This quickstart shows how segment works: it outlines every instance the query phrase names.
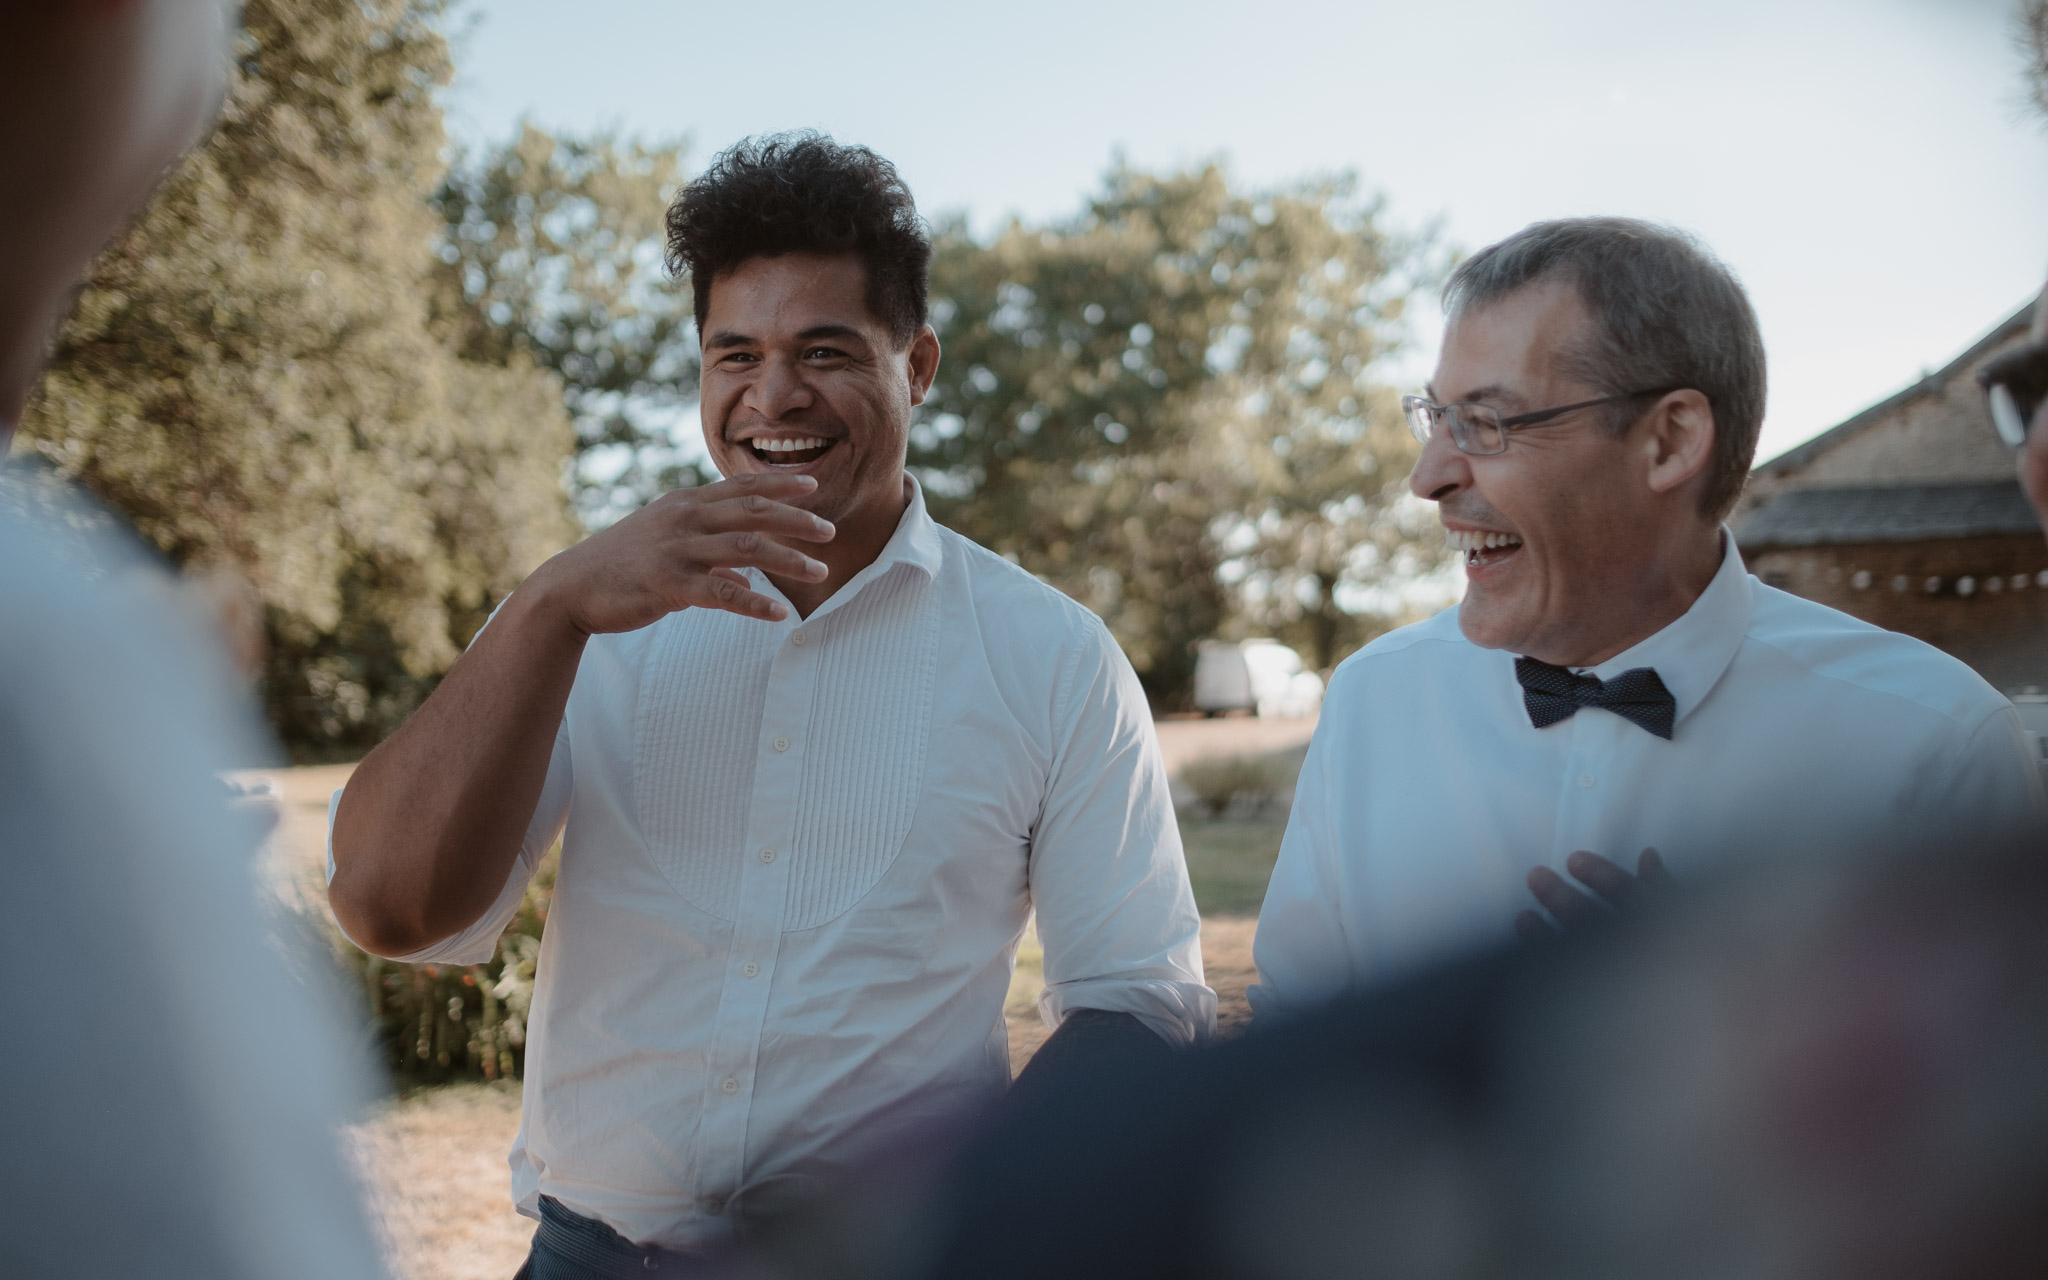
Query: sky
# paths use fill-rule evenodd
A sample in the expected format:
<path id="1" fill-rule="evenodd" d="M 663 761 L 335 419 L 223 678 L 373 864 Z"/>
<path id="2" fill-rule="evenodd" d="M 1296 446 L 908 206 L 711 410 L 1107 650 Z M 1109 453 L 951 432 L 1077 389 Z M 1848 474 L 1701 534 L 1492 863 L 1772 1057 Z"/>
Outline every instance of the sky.
<path id="1" fill-rule="evenodd" d="M 2007 0 L 1416 0 L 1239 0 L 1043 0 L 999 6 L 960 0 L 897 0 L 885 5 L 711 5 L 692 0 L 471 0 L 456 24 L 457 77 L 446 98 L 454 139 L 473 146 L 508 137 L 522 116 L 553 130 L 615 129 L 651 140 L 687 138 L 694 165 L 747 134 L 810 126 L 871 147 L 896 162 L 929 216 L 963 211 L 977 231 L 1074 214 L 1118 155 L 1145 169 L 1223 160 L 1242 183 L 1265 186 L 1349 170 L 1402 230 L 1435 226 L 1447 244 L 1474 250 L 1541 218 L 1598 213 L 1654 218 L 1695 232 L 1744 280 L 1758 311 L 1772 367 L 1761 459 L 1794 445 L 1942 365 L 2030 298 L 2048 275 L 2048 121 L 2028 115 Z M 1421 308 L 1414 348 L 1387 376 L 1419 384 L 1433 363 L 1439 321 Z"/>

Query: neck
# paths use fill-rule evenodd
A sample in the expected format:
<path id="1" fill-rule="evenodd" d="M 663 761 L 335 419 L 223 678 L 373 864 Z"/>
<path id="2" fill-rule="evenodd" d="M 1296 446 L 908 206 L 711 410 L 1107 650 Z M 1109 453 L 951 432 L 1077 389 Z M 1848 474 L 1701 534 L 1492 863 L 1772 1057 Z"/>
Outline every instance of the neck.
<path id="1" fill-rule="evenodd" d="M 807 618 L 858 573 L 876 560 L 895 533 L 910 502 L 911 482 L 906 474 L 898 501 L 858 511 L 834 522 L 837 533 L 831 542 L 824 544 L 793 542 L 789 544 L 827 565 L 827 576 L 819 582 L 798 581 L 768 574 L 769 580 L 780 590 L 800 618 Z"/>
<path id="2" fill-rule="evenodd" d="M 1597 638 L 1580 637 L 1545 652 L 1531 652 L 1527 655 L 1561 667 L 1585 669 L 1600 665 L 1661 631 L 1684 615 L 1707 589 L 1720 569 L 1724 556 L 1721 531 L 1716 524 L 1660 559 L 1660 572 L 1645 578 L 1638 593 L 1619 614 L 1628 624 Z"/>

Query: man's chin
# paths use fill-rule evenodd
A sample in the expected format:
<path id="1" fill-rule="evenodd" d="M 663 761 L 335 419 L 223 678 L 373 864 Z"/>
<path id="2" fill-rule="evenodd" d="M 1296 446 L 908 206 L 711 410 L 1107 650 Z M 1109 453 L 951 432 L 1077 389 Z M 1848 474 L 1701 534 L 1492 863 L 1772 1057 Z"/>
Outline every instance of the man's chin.
<path id="1" fill-rule="evenodd" d="M 1526 628 L 1516 625 L 1513 619 L 1503 616 L 1503 611 L 1496 602 L 1481 598 L 1475 599 L 1476 592 L 1470 589 L 1460 606 L 1458 618 L 1461 631 L 1468 641 L 1480 648 L 1526 652 L 1523 644 Z"/>

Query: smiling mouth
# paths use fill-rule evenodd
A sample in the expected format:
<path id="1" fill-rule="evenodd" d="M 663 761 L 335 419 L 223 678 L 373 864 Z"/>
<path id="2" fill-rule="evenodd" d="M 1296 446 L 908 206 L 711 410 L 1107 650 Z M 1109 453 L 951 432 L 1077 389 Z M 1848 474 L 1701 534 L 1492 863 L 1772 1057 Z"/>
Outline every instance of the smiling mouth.
<path id="1" fill-rule="evenodd" d="M 834 446 L 834 441 L 816 437 L 755 438 L 744 443 L 746 448 L 757 460 L 769 465 L 800 466 L 821 458 Z"/>
<path id="2" fill-rule="evenodd" d="M 1518 535 L 1491 531 L 1472 531 L 1445 529 L 1446 542 L 1451 549 L 1465 553 L 1466 567 L 1481 567 L 1496 563 L 1509 557 L 1522 547 L 1523 541 Z"/>

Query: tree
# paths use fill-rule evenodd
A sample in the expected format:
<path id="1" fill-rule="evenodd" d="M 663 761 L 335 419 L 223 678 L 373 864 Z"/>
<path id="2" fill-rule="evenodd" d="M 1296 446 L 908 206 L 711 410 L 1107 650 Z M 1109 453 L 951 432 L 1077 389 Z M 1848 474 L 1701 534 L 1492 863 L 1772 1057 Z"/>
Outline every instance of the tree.
<path id="1" fill-rule="evenodd" d="M 1388 394 L 1372 382 L 1372 368 L 1399 342 L 1402 301 L 1429 265 L 1428 242 L 1396 239 L 1379 229 L 1377 207 L 1355 201 L 1349 180 L 1314 182 L 1271 192 L 1236 192 L 1218 166 L 1164 177 L 1118 168 L 1079 219 L 1038 229 L 1016 223 L 985 247 L 956 222 L 941 229 L 933 269 L 934 318 L 947 354 L 925 418 L 912 432 L 912 457 L 941 519 L 1040 574 L 1104 615 L 1158 706 L 1184 705 L 1190 689 L 1194 643 L 1248 611 L 1254 620 L 1286 619 L 1291 609 L 1320 620 L 1316 662 L 1334 661 L 1347 624 L 1338 592 L 1418 559 L 1392 511 L 1414 447 Z"/>
<path id="2" fill-rule="evenodd" d="M 2027 77 L 2034 107 L 2044 116 L 2048 116 L 2048 0 L 2021 0 L 2015 12 L 2015 23 L 2020 47 L 2027 60 Z"/>
<path id="3" fill-rule="evenodd" d="M 461 360 L 428 325 L 436 219 L 427 199 L 441 184 L 442 119 L 432 95 L 449 74 L 437 0 L 246 0 L 233 85 L 220 126 L 96 266 L 57 342 L 50 371 L 21 428 L 25 445 L 111 504 L 182 568 L 231 567 L 261 594 L 271 648 L 264 697 L 279 733 L 302 756 L 359 751 L 383 736 L 424 694 L 499 597 L 572 534 L 559 479 L 574 442 L 557 379 L 520 352 L 487 362 Z"/>
<path id="4" fill-rule="evenodd" d="M 578 459 L 572 475 L 580 510 L 589 524 L 607 523 L 672 488 L 707 478 L 679 458 L 666 429 L 694 394 L 698 367 L 688 283 L 668 280 L 663 267 L 664 213 L 684 179 L 681 144 L 650 146 L 602 134 L 586 139 L 554 137 L 526 123 L 513 140 L 473 158 L 459 156 L 434 198 L 443 226 L 434 310 L 436 324 L 466 361 L 505 367 L 529 361 L 559 376 L 578 429 Z"/>

